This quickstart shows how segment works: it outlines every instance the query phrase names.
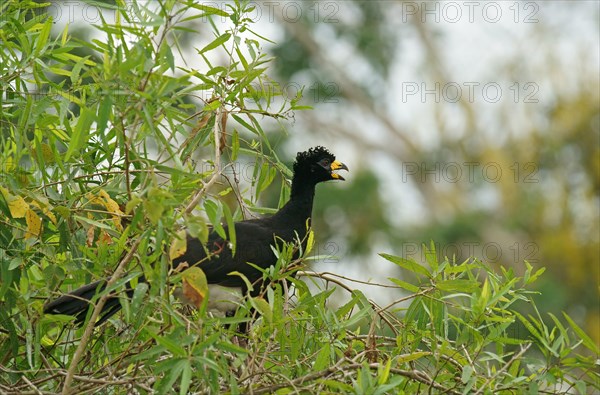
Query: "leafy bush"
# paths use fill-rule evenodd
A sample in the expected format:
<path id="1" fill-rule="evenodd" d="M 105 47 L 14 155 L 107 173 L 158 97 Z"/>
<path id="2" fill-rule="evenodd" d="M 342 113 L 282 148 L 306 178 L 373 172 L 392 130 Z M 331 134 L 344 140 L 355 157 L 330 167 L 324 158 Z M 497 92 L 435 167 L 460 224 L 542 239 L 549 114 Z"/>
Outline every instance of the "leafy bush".
<path id="1" fill-rule="evenodd" d="M 437 258 L 433 248 L 427 253 L 427 265 L 382 253 L 385 259 L 405 269 L 411 280 L 391 279 L 385 287 L 398 289 L 398 300 L 380 307 L 339 276 L 302 271 L 293 282 L 293 293 L 279 281 L 261 297 L 248 300 L 235 317 L 215 318 L 183 307 L 173 298 L 166 272 L 182 224 L 197 237 L 207 237 L 207 223 L 233 222 L 253 213 L 269 212 L 257 204 L 260 194 L 277 179 L 283 179 L 279 202 L 287 200 L 289 169 L 278 160 L 261 125 L 270 120 L 278 121 L 305 107 L 298 105 L 299 97 L 287 101 L 265 73 L 268 60 L 260 47 L 265 39 L 252 31 L 251 5 L 235 2 L 222 9 L 186 2 L 118 3 L 104 8 L 106 15 L 96 27 L 107 39 L 86 41 L 71 37 L 67 27 L 55 38 L 50 37 L 53 20 L 34 2 L 6 2 L 1 5 L 2 69 L 0 215 L 1 282 L 0 287 L 0 388 L 3 393 L 93 392 L 266 393 L 308 392 L 403 393 L 445 392 L 450 393 L 585 393 L 599 388 L 596 358 L 599 348 L 571 319 L 539 314 L 527 287 L 541 274 L 526 263 L 523 276 L 502 268 L 501 274 L 475 259 L 459 264 Z M 123 312 L 101 328 L 70 326 L 70 318 L 42 315 L 42 306 L 48 299 L 98 278 L 113 276 L 112 284 L 97 300 L 143 274 L 153 286 L 139 284 L 131 300 L 122 297 Z M 195 35 L 199 21 L 212 28 L 214 38 L 197 50 L 193 62 L 181 48 L 181 41 Z M 280 264 L 264 274 L 275 280 L 288 277 L 292 246 L 279 252 Z M 335 288 L 347 290 L 347 301 L 338 309 L 328 306 Z M 238 160 L 253 164 L 247 181 L 233 164 Z M 254 320 L 247 337 L 234 334 L 237 323 Z M 209 54 L 218 50 L 227 61 L 216 66 Z M 250 317 L 252 311 L 259 311 L 262 317 Z M 526 304 L 531 314 L 520 313 Z"/>

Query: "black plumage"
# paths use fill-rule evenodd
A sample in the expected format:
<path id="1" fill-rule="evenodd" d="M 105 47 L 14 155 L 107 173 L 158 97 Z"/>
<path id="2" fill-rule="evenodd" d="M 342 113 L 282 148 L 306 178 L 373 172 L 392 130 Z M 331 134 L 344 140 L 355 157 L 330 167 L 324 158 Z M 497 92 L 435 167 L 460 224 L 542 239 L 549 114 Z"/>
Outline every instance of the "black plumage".
<path id="1" fill-rule="evenodd" d="M 186 252 L 181 256 L 173 260 L 173 268 L 178 270 L 197 265 L 204 271 L 209 285 L 216 285 L 223 289 L 238 289 L 239 294 L 244 295 L 249 291 L 244 280 L 238 275 L 230 275 L 231 271 L 243 274 L 253 285 L 251 294 L 256 295 L 261 291 L 263 274 L 248 262 L 264 269 L 276 264 L 277 259 L 272 249 L 273 245 L 285 242 L 305 241 L 311 216 L 316 185 L 322 181 L 345 179 L 334 171 L 342 169 L 348 170 L 344 164 L 335 160 L 335 156 L 323 147 L 316 147 L 298 154 L 294 164 L 290 200 L 273 216 L 243 221 L 235 223 L 236 251 L 234 255 L 228 241 L 223 239 L 214 230 L 210 233 L 207 244 L 203 246 L 199 240 L 188 235 Z M 84 321 L 90 306 L 89 301 L 105 287 L 106 281 L 102 280 L 86 285 L 47 304 L 44 308 L 44 314 L 64 314 L 76 317 L 76 323 L 80 324 Z M 109 297 L 96 324 L 101 324 L 121 308 L 118 297 Z M 235 303 L 216 303 L 218 307 L 228 309 L 235 308 Z M 131 297 L 133 290 L 129 288 L 125 291 Z M 139 281 L 146 281 L 142 276 Z M 229 230 L 224 226 L 227 235 Z M 209 294 L 209 305 L 212 298 Z"/>

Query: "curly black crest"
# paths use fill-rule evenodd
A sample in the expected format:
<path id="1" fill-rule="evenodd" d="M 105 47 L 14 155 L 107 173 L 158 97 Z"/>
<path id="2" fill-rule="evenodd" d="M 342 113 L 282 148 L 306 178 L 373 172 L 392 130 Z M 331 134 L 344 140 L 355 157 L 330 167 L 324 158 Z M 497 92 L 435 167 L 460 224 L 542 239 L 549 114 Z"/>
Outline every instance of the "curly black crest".
<path id="1" fill-rule="evenodd" d="M 324 147 L 320 146 L 316 146 L 306 151 L 298 153 L 293 167 L 294 173 L 301 169 L 309 167 L 314 164 L 325 158 L 328 158 L 330 162 L 335 161 L 335 156 L 329 151 Z"/>

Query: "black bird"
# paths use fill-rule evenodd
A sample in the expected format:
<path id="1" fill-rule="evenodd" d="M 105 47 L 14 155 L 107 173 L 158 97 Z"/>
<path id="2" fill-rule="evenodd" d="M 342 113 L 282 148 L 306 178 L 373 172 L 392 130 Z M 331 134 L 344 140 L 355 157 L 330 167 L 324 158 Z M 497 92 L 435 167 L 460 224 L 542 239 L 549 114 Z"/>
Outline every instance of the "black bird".
<path id="1" fill-rule="evenodd" d="M 234 256 L 228 241 L 220 237 L 215 230 L 211 232 L 206 245 L 202 245 L 198 239 L 188 235 L 186 252 L 181 256 L 173 260 L 172 268 L 180 271 L 198 265 L 205 273 L 209 287 L 208 309 L 214 312 L 230 315 L 234 312 L 240 299 L 249 292 L 253 297 L 261 293 L 263 274 L 248 262 L 264 269 L 276 264 L 277 260 L 271 245 L 281 245 L 285 242 L 305 241 L 310 223 L 316 184 L 330 180 L 345 180 L 335 171 L 348 168 L 326 149 L 319 146 L 297 154 L 294 165 L 290 199 L 277 213 L 269 217 L 247 220 L 235 223 L 236 251 Z M 76 316 L 76 325 L 83 323 L 91 305 L 90 301 L 94 296 L 105 288 L 106 280 L 101 280 L 84 286 L 49 303 L 44 308 L 44 313 Z M 122 307 L 117 296 L 107 299 L 96 325 L 100 325 Z M 242 273 L 253 286 L 250 293 L 244 279 L 238 275 L 229 275 L 233 272 Z M 134 291 L 129 288 L 125 290 L 130 298 Z M 146 281 L 143 275 L 138 281 Z M 224 226 L 227 235 L 229 230 Z"/>

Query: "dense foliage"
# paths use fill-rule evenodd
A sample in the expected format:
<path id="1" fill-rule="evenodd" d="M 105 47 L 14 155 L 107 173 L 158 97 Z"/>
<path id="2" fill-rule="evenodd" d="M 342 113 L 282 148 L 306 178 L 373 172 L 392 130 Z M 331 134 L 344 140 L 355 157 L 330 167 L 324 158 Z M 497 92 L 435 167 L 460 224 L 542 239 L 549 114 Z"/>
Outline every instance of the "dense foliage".
<path id="1" fill-rule="evenodd" d="M 235 317 L 215 318 L 183 306 L 173 297 L 167 276 L 168 262 L 182 246 L 175 240 L 183 225 L 200 238 L 206 237 L 208 224 L 229 223 L 273 210 L 261 207 L 259 197 L 276 180 L 282 180 L 278 204 L 287 200 L 289 169 L 277 156 L 262 125 L 284 123 L 300 106 L 300 95 L 288 99 L 267 76 L 268 61 L 260 46 L 266 39 L 252 31 L 251 5 L 233 2 L 222 8 L 182 1 L 130 2 L 103 7 L 94 31 L 101 39 L 80 40 L 71 36 L 67 27 L 53 38 L 53 19 L 43 12 L 43 5 L 25 1 L 2 3 L 1 34 L 2 50 L 0 141 L 2 171 L 0 175 L 0 390 L 4 393 L 132 393 L 224 393 L 320 392 L 369 393 L 545 393 L 588 392 L 599 388 L 596 359 L 599 347 L 565 314 L 562 318 L 536 311 L 529 287 L 543 271 L 524 263 L 521 275 L 510 269 L 498 271 L 474 258 L 461 263 L 439 256 L 430 246 L 424 263 L 383 253 L 381 261 L 397 265 L 406 276 L 378 286 L 397 290 L 396 301 L 381 307 L 351 287 L 355 280 L 303 270 L 293 282 L 293 293 L 279 285 L 241 307 Z M 70 326 L 71 318 L 41 315 L 44 301 L 95 279 L 113 276 L 113 284 L 97 300 L 144 273 L 151 286 L 139 284 L 131 300 L 122 297 L 124 311 L 101 328 Z M 278 252 L 279 265 L 264 275 L 277 281 L 291 261 L 291 247 Z M 234 324 L 249 320 L 250 307 L 261 313 L 246 337 L 233 335 Z M 191 55 L 182 49 L 181 39 L 190 35 L 206 41 Z M 329 303 L 336 288 L 346 292 L 345 302 L 335 308 Z M 526 316 L 518 312 L 517 306 L 527 302 L 537 313 Z M 310 263 L 310 246 L 300 261 Z"/>

